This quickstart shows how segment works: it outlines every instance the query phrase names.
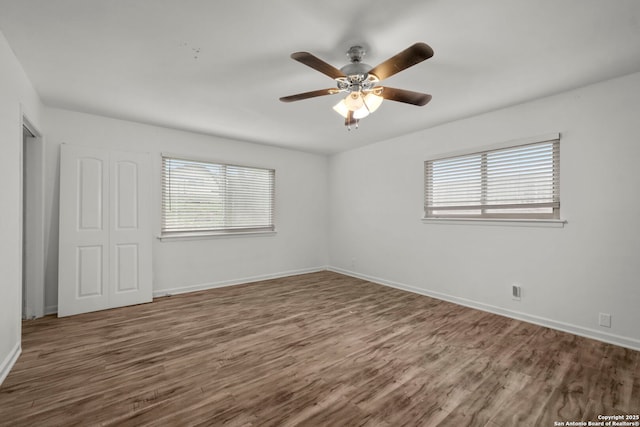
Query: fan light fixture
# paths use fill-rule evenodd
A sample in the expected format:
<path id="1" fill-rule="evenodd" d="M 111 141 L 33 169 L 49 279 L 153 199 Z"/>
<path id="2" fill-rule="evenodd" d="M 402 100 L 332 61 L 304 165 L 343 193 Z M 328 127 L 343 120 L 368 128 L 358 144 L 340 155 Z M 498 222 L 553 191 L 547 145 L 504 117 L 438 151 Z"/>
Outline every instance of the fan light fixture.
<path id="1" fill-rule="evenodd" d="M 358 120 L 367 116 L 377 110 L 381 104 L 384 98 L 371 92 L 363 96 L 362 92 L 352 92 L 347 95 L 347 97 L 336 104 L 333 108 L 336 112 L 346 119 L 349 117 L 349 112 L 352 112 L 353 118 Z"/>

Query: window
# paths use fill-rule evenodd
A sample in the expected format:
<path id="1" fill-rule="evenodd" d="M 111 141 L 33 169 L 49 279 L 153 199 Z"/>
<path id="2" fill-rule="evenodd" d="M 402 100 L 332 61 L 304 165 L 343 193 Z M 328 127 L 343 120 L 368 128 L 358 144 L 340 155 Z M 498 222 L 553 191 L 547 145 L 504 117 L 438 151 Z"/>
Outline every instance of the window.
<path id="1" fill-rule="evenodd" d="M 559 135 L 555 134 L 554 138 L 523 145 L 425 161 L 425 218 L 507 218 L 530 219 L 559 219 Z"/>
<path id="2" fill-rule="evenodd" d="M 274 231 L 274 212 L 275 170 L 212 163 L 169 157 L 162 157 L 162 235 L 167 236 L 188 233 L 223 233 L 269 231 Z"/>

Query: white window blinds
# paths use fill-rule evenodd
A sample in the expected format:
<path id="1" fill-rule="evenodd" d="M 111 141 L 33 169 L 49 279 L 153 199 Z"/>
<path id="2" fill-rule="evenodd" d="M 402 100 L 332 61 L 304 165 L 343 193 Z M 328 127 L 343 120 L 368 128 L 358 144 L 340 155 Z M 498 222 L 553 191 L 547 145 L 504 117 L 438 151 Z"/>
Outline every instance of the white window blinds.
<path id="1" fill-rule="evenodd" d="M 528 219 L 559 218 L 560 195 L 559 178 L 559 138 L 529 144 L 434 160 L 425 161 L 425 217 L 430 218 L 446 217 L 471 218 L 475 217 L 494 218 L 519 218 Z"/>
<path id="2" fill-rule="evenodd" d="M 212 163 L 169 157 L 162 157 L 162 234 L 201 232 L 231 232 L 274 231 L 275 170 Z"/>

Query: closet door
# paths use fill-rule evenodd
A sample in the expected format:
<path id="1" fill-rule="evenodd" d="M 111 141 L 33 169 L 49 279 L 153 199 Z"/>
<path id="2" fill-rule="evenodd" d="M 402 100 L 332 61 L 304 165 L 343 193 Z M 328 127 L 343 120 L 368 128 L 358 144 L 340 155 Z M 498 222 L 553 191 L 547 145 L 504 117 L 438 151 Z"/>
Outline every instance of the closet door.
<path id="1" fill-rule="evenodd" d="M 121 152 L 62 144 L 61 148 L 58 315 L 63 316 L 152 301 L 151 272 L 151 237 L 149 223 L 149 186 L 150 162 L 147 154 Z"/>

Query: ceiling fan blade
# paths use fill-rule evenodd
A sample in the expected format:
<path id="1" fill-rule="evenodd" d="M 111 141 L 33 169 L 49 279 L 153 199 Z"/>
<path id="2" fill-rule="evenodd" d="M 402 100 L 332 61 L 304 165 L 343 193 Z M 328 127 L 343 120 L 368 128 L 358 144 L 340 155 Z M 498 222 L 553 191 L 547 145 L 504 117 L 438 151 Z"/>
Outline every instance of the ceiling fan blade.
<path id="1" fill-rule="evenodd" d="M 308 66 L 334 79 L 341 77 L 346 77 L 343 72 L 308 52 L 296 52 L 291 54 L 291 58 Z"/>
<path id="2" fill-rule="evenodd" d="M 426 104 L 432 99 L 431 95 L 422 93 L 389 87 L 381 86 L 374 88 L 374 93 L 378 94 L 377 89 L 383 89 L 379 95 L 385 99 L 419 106 L 422 106 Z"/>
<path id="3" fill-rule="evenodd" d="M 378 65 L 368 72 L 374 75 L 380 80 L 383 80 L 403 70 L 419 63 L 433 56 L 434 53 L 431 47 L 424 43 L 418 42 Z"/>
<path id="4" fill-rule="evenodd" d="M 331 95 L 340 91 L 334 87 L 329 89 L 324 89 L 307 92 L 283 97 L 279 98 L 281 102 L 292 102 L 311 98 L 321 96 L 327 95 Z"/>

